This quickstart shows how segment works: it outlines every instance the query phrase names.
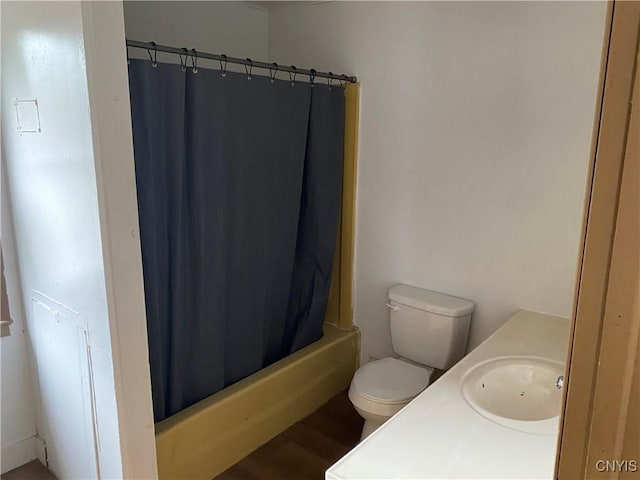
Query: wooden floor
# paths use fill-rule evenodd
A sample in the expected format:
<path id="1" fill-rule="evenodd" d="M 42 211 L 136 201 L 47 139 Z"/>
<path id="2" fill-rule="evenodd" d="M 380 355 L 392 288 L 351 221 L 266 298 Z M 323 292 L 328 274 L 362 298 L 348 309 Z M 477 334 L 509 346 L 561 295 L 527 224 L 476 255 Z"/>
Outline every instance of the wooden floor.
<path id="1" fill-rule="evenodd" d="M 314 413 L 297 423 L 221 474 L 214 480 L 270 480 L 275 479 L 320 480 L 324 479 L 324 472 L 340 458 L 358 443 L 362 429 L 363 421 L 354 409 L 345 391 L 336 396 Z"/>
<path id="2" fill-rule="evenodd" d="M 282 479 L 303 480 L 322 480 L 327 469 L 346 453 L 358 444 L 364 420 L 356 413 L 345 391 L 336 396 L 314 413 L 297 423 L 221 474 L 214 480 L 278 480 Z M 1 476 L 1 480 L 57 480 L 39 461 L 35 460 Z"/>
<path id="3" fill-rule="evenodd" d="M 0 476 L 1 480 L 56 480 L 56 477 L 37 460 L 32 461 Z"/>

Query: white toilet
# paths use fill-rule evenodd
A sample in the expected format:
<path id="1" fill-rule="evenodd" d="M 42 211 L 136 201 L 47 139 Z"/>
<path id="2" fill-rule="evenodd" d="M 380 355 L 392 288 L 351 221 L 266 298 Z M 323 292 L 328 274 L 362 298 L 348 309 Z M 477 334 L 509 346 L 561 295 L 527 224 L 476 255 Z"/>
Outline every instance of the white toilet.
<path id="1" fill-rule="evenodd" d="M 367 363 L 356 371 L 349 390 L 349 397 L 355 408 L 365 421 L 361 438 L 364 439 L 405 406 L 429 385 L 434 368 L 446 370 L 463 357 L 465 351 L 474 303 L 468 300 L 405 285 L 395 285 L 389 290 L 387 306 L 390 312 L 390 325 L 393 350 L 402 358 L 386 358 Z"/>

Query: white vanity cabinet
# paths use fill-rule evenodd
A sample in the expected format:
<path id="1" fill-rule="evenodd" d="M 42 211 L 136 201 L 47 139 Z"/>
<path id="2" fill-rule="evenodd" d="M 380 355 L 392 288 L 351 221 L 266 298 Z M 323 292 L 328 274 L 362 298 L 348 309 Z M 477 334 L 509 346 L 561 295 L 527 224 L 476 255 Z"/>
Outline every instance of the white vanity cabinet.
<path id="1" fill-rule="evenodd" d="M 568 345 L 569 319 L 521 310 L 479 346 L 470 353 L 384 425 L 335 464 L 326 473 L 326 480 L 384 479 L 518 479 L 522 478 L 541 479 L 553 477 L 556 452 L 559 416 L 538 420 L 527 420 L 527 415 L 538 415 L 538 409 L 524 395 L 535 392 L 522 389 L 523 400 L 522 409 L 509 409 L 509 404 L 520 401 L 512 394 L 519 382 L 543 382 L 544 392 L 536 384 L 535 402 L 556 401 L 560 412 L 562 382 L 555 377 L 556 372 L 563 375 Z M 462 388 L 478 378 L 488 380 L 502 379 L 504 388 L 497 389 L 493 403 L 484 396 L 474 408 Z M 511 358 L 515 367 L 483 377 L 491 369 L 483 365 L 503 367 Z M 553 365 L 556 369 L 539 376 L 540 365 Z M 522 362 L 531 358 L 532 367 L 528 372 L 522 369 Z M 497 413 L 487 412 L 484 408 L 495 409 Z M 505 372 L 513 377 L 504 376 Z"/>

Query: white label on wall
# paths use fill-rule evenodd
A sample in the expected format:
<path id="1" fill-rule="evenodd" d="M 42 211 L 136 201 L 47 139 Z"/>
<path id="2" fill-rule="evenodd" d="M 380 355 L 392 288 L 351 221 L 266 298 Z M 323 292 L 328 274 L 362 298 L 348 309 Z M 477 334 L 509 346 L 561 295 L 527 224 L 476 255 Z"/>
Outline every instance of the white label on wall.
<path id="1" fill-rule="evenodd" d="M 18 132 L 22 133 L 41 133 L 38 105 L 37 99 L 29 100 L 23 100 L 17 99 L 15 102 L 17 125 Z"/>

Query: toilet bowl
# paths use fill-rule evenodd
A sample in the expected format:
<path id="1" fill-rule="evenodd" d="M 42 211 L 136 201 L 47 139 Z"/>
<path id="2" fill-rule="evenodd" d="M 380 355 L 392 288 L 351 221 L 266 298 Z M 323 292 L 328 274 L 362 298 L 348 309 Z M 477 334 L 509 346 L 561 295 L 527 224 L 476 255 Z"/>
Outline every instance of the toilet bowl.
<path id="1" fill-rule="evenodd" d="M 365 421 L 362 432 L 361 441 L 365 438 L 398 412 L 427 387 L 434 369 L 415 365 L 402 359 L 386 358 L 364 364 L 355 374 L 348 393 L 349 398 L 357 411 Z"/>
<path id="2" fill-rule="evenodd" d="M 361 440 L 366 438 L 428 387 L 434 369 L 448 369 L 464 355 L 469 331 L 471 315 L 475 307 L 474 303 L 464 299 L 405 285 L 396 285 L 389 290 L 387 306 L 390 312 L 390 327 L 393 350 L 400 358 L 389 357 L 367 363 L 357 370 L 351 383 L 348 395 L 356 410 L 365 420 Z"/>

